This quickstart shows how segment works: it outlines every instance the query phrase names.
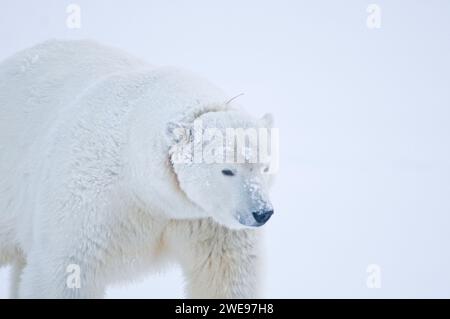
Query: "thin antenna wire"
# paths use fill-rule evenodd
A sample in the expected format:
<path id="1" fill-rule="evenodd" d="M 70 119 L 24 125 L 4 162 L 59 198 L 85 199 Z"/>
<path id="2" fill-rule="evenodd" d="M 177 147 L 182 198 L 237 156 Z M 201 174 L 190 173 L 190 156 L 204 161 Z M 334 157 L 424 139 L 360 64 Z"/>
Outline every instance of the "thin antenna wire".
<path id="1" fill-rule="evenodd" d="M 233 101 L 234 100 L 243 95 L 245 94 L 243 93 L 241 93 L 233 97 L 225 103 L 227 105 Z"/>

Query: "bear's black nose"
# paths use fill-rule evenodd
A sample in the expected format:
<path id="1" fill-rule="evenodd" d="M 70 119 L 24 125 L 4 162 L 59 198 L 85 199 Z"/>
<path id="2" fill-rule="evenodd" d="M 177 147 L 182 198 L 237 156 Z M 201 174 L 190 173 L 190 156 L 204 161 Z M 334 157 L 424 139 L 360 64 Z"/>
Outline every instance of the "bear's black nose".
<path id="1" fill-rule="evenodd" d="M 273 213 L 273 210 L 263 210 L 261 211 L 253 212 L 252 214 L 255 219 L 259 225 L 257 226 L 260 226 L 264 224 L 269 220 Z"/>

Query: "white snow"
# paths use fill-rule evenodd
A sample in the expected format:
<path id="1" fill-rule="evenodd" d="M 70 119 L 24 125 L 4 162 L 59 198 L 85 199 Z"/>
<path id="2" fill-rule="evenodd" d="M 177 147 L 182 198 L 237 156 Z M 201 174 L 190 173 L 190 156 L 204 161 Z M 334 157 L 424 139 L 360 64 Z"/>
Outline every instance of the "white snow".
<path id="1" fill-rule="evenodd" d="M 36 1 L 17 0 L 5 2 L 0 11 L 1 60 L 19 50 L 50 38 L 90 38 L 125 49 L 156 65 L 177 65 L 199 72 L 234 94 L 246 92 L 238 101 L 254 114 L 274 113 L 276 127 L 280 128 L 280 169 L 274 192 L 275 213 L 266 226 L 266 257 L 265 296 L 273 297 L 450 297 L 450 94 L 450 62 L 449 21 L 450 2 L 380 1 L 382 20 L 381 29 L 369 30 L 366 25 L 368 2 L 309 1 L 214 1 L 198 0 L 109 2 L 80 0 L 83 21 L 81 29 L 66 29 L 64 4 L 50 0 Z M 163 280 L 153 277 L 139 284 L 110 290 L 108 297 L 182 297 L 182 274 L 174 270 L 163 275 Z M 382 275 L 382 286 L 379 290 L 366 288 L 368 264 L 380 264 Z M 6 297 L 6 269 L 0 271 L 0 297 Z"/>

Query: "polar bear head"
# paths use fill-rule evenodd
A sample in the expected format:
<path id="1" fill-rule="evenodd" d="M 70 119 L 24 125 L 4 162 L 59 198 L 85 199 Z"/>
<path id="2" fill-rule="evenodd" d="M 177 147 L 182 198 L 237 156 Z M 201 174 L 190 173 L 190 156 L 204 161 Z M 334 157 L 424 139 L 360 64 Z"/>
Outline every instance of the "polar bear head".
<path id="1" fill-rule="evenodd" d="M 257 120 L 240 111 L 232 110 L 205 112 L 193 121 L 186 123 L 169 123 L 168 133 L 172 140 L 170 151 L 170 157 L 180 188 L 190 200 L 203 210 L 209 216 L 221 224 L 231 228 L 254 227 L 260 226 L 266 223 L 272 215 L 274 210 L 268 195 L 274 171 L 274 158 L 277 154 L 277 144 L 272 131 L 272 117 L 268 114 Z"/>

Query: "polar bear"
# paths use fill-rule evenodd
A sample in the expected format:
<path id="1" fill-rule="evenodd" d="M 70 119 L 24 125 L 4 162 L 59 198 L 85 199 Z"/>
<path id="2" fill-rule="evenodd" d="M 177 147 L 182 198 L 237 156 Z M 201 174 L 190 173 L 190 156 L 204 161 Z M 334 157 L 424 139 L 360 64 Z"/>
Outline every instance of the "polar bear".
<path id="1" fill-rule="evenodd" d="M 271 181 L 266 162 L 223 163 L 187 162 L 173 160 L 193 142 L 192 124 L 200 119 L 205 127 L 214 127 L 222 132 L 226 128 L 271 128 L 271 116 L 256 119 L 244 112 L 222 91 L 207 81 L 189 72 L 173 68 L 152 66 L 119 50 L 89 41 L 60 41 L 52 40 L 22 51 L 0 64 L 0 265 L 12 265 L 11 296 L 21 298 L 101 298 L 109 284 L 135 278 L 168 262 L 180 263 L 186 278 L 187 296 L 194 298 L 234 298 L 257 297 L 259 278 L 258 245 L 260 238 L 258 226 L 263 225 L 274 212 L 268 196 Z"/>

